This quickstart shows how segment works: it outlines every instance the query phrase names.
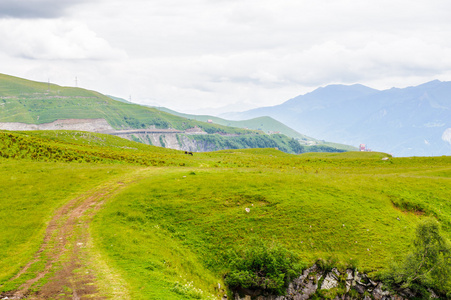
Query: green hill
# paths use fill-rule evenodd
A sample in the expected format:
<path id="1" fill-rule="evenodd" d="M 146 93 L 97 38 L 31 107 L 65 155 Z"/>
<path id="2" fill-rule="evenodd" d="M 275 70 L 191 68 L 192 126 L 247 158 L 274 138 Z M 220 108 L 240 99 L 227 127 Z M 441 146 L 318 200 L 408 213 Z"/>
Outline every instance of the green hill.
<path id="1" fill-rule="evenodd" d="M 302 134 L 296 131 L 282 123 L 268 116 L 259 117 L 247 120 L 238 121 L 230 120 L 208 115 L 195 115 L 182 113 L 163 107 L 155 107 L 156 109 L 189 119 L 205 122 L 212 121 L 212 123 L 227 126 L 264 131 L 264 132 L 269 134 L 280 133 L 297 140 L 304 145 L 314 145 L 318 144 L 332 147 L 348 151 L 355 151 L 357 148 L 347 145 L 326 142 L 324 141 L 320 141 Z"/>
<path id="2" fill-rule="evenodd" d="M 225 292 L 223 277 L 230 270 L 229 259 L 232 252 L 245 246 L 250 247 L 255 239 L 278 243 L 296 255 L 306 267 L 320 259 L 341 269 L 351 266 L 376 278 L 388 267 L 392 259 L 399 260 L 409 252 L 416 224 L 429 217 L 438 220 L 446 237 L 451 237 L 451 205 L 449 196 L 451 175 L 451 157 L 427 157 L 393 158 L 386 154 L 361 152 L 288 154 L 274 149 L 237 149 L 187 155 L 182 151 L 150 146 L 103 134 L 71 131 L 38 131 L 16 132 L 0 131 L 0 246 L 0 296 L 11 297 L 22 291 L 30 296 L 61 299 L 79 297 L 130 299 L 220 299 Z M 445 284 L 440 287 L 440 297 L 444 299 L 451 286 Z M 332 298 L 342 290 L 335 288 L 326 294 Z"/>
<path id="3" fill-rule="evenodd" d="M 263 131 L 267 133 L 274 133 L 276 132 L 281 133 L 293 138 L 306 141 L 315 141 L 315 139 L 306 136 L 299 133 L 278 121 L 270 117 L 260 117 L 248 120 L 238 121 L 228 120 L 213 116 L 207 115 L 195 115 L 182 113 L 163 107 L 155 107 L 156 109 L 167 112 L 171 114 L 181 116 L 185 118 L 190 119 L 206 122 L 210 119 L 213 123 L 227 126 L 254 129 Z"/>
<path id="4" fill-rule="evenodd" d="M 165 129 L 172 128 L 181 130 L 197 126 L 208 132 L 247 134 L 256 133 L 254 131 L 209 124 L 202 122 L 187 120 L 155 109 L 134 104 L 117 101 L 99 93 L 79 88 L 63 87 L 52 84 L 36 82 L 6 75 L 0 74 L 0 122 L 21 122 L 31 124 L 38 124 L 49 123 L 61 119 L 90 119 L 101 118 L 106 119 L 111 126 L 116 129 L 131 129 L 152 127 Z"/>
<path id="5" fill-rule="evenodd" d="M 302 146 L 296 141 L 286 136 L 280 135 L 269 135 L 260 130 L 245 129 L 209 123 L 177 116 L 152 108 L 116 100 L 96 92 L 78 88 L 64 87 L 47 83 L 40 83 L 6 75 L 0 74 L 0 123 L 17 122 L 29 124 L 39 124 L 50 123 L 60 119 L 105 119 L 115 130 L 136 129 L 174 129 L 182 131 L 193 128 L 199 128 L 210 135 L 195 134 L 185 135 L 186 139 L 177 136 L 177 144 L 183 144 L 182 140 L 193 144 L 202 151 L 225 149 L 267 147 L 277 148 L 290 153 L 300 153 L 308 151 L 341 151 L 335 146 L 323 145 L 311 148 Z M 130 136 L 134 140 L 146 143 L 151 141 L 148 136 L 142 137 Z M 160 145 L 164 147 L 166 143 L 162 137 Z"/>

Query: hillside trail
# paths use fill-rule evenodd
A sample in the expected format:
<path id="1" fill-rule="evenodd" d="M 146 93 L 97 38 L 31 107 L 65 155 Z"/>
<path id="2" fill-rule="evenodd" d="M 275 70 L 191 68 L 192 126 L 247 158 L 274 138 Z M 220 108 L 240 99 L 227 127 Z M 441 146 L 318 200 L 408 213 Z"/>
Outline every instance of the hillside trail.
<path id="1" fill-rule="evenodd" d="M 32 260 L 15 275 L 11 280 L 32 277 L 24 282 L 16 291 L 1 294 L 0 299 L 84 299 L 130 299 L 127 290 L 127 286 L 116 271 L 104 261 L 101 256 L 93 246 L 93 242 L 90 233 L 89 226 L 96 213 L 108 199 L 112 197 L 131 184 L 138 181 L 151 171 L 147 169 L 138 169 L 102 184 L 80 196 L 69 201 L 55 212 L 47 227 L 42 245 Z M 37 273 L 32 272 L 33 266 L 42 265 Z"/>

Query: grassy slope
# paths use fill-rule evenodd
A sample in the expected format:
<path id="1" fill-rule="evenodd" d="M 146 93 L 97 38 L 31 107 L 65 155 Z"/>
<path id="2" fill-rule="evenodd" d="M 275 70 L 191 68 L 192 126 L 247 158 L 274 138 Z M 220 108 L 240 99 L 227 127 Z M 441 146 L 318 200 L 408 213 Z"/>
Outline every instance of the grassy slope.
<path id="1" fill-rule="evenodd" d="M 248 120 L 240 121 L 236 121 L 223 119 L 218 117 L 207 115 L 195 115 L 182 113 L 174 111 L 164 107 L 154 107 L 159 110 L 167 112 L 171 114 L 180 116 L 188 119 L 192 119 L 201 121 L 206 122 L 210 120 L 217 124 L 228 126 L 244 128 L 248 128 L 257 130 L 261 130 L 265 132 L 273 132 L 278 131 L 290 137 L 302 140 L 314 141 L 315 139 L 306 136 L 299 133 L 285 125 L 277 121 L 270 117 L 260 117 Z"/>
<path id="2" fill-rule="evenodd" d="M 81 118 L 105 118 L 113 128 L 142 128 L 154 125 L 158 128 L 166 128 L 185 129 L 197 126 L 201 127 L 208 132 L 216 132 L 240 134 L 255 134 L 256 131 L 234 128 L 191 120 L 172 115 L 152 108 L 114 100 L 109 97 L 96 92 L 79 88 L 63 87 L 53 84 L 35 82 L 11 76 L 0 74 L 0 121 L 5 122 L 21 122 L 33 124 L 39 124 L 52 122 L 58 119 Z"/>
<path id="3" fill-rule="evenodd" d="M 232 154 L 227 158 L 241 161 L 241 167 L 229 169 L 206 169 L 172 170 L 168 173 L 150 177 L 111 201 L 99 215 L 96 230 L 104 252 L 113 257 L 119 257 L 117 263 L 135 288 L 135 299 L 144 299 L 153 292 L 158 299 L 158 292 L 165 293 L 177 286 L 177 282 L 194 282 L 194 287 L 212 293 L 228 267 L 223 264 L 226 251 L 246 243 L 254 236 L 269 240 L 276 240 L 299 254 L 309 263 L 320 257 L 325 258 L 332 256 L 345 263 L 352 259 L 358 261 L 359 269 L 373 272 L 383 269 L 392 258 L 407 252 L 413 230 L 420 217 L 417 212 L 403 212 L 393 205 L 414 204 L 409 208 L 420 209 L 439 218 L 449 235 L 451 204 L 449 200 L 450 158 L 425 161 L 416 160 L 410 161 L 395 159 L 394 164 L 381 162 L 380 158 L 320 158 L 270 158 L 266 155 L 254 158 L 262 163 L 262 167 L 247 167 L 246 154 Z M 171 251 L 181 251 L 191 263 L 166 252 L 169 243 Z M 205 268 L 214 273 L 216 278 L 202 277 Z M 177 299 L 177 294 L 167 295 L 168 299 Z M 250 213 L 245 212 L 246 207 L 251 209 Z M 146 281 L 149 276 L 156 280 Z"/>
<path id="4" fill-rule="evenodd" d="M 195 136 L 191 135 L 187 137 L 209 142 L 208 139 L 213 139 L 212 145 L 213 149 L 224 149 L 224 145 L 231 144 L 229 148 L 240 148 L 255 147 L 259 145 L 258 140 L 262 140 L 265 147 L 277 147 L 291 153 L 300 153 L 290 145 L 290 138 L 264 134 L 262 131 L 231 127 L 192 120 L 177 116 L 152 108 L 114 100 L 99 93 L 78 88 L 62 87 L 57 85 L 36 82 L 0 74 L 0 122 L 20 122 L 32 124 L 39 124 L 52 122 L 58 119 L 85 119 L 102 118 L 107 120 L 110 125 L 117 129 L 142 128 L 172 128 L 183 130 L 198 126 L 209 134 L 217 133 L 216 136 L 199 135 Z M 325 150 L 328 151 L 336 151 L 335 147 Z"/>
<path id="5" fill-rule="evenodd" d="M 90 119 L 101 118 L 106 119 L 111 126 L 117 129 L 142 128 L 172 128 L 182 130 L 198 126 L 208 133 L 212 133 L 240 135 L 264 135 L 265 139 L 276 140 L 270 135 L 266 135 L 260 130 L 251 130 L 260 128 L 256 123 L 263 123 L 268 126 L 266 119 L 256 120 L 251 121 L 250 127 L 238 122 L 230 127 L 223 123 L 211 124 L 197 120 L 185 118 L 149 107 L 138 105 L 116 100 L 96 92 L 79 88 L 63 87 L 57 85 L 32 81 L 6 75 L 0 74 L 0 122 L 19 122 L 31 124 L 39 124 L 52 122 L 58 119 Z M 281 131 L 291 137 L 296 134 L 296 138 L 305 139 L 307 138 L 271 119 L 272 130 Z M 351 149 L 342 145 L 329 145 L 335 148 L 349 150 Z M 252 129 L 242 129 L 247 126 Z"/>
<path id="6" fill-rule="evenodd" d="M 188 119 L 192 119 L 206 122 L 210 120 L 217 124 L 228 126 L 243 128 L 247 128 L 257 130 L 261 130 L 267 133 L 279 132 L 289 137 L 305 142 L 313 141 L 319 144 L 323 144 L 332 147 L 349 151 L 354 151 L 358 148 L 347 145 L 319 141 L 311 137 L 306 136 L 298 132 L 278 121 L 270 117 L 265 116 L 247 120 L 239 121 L 228 120 L 213 116 L 205 115 L 194 115 L 181 113 L 162 107 L 155 107 L 159 110 L 183 117 Z"/>
<path id="7" fill-rule="evenodd" d="M 253 236 L 278 241 L 299 254 L 309 263 L 320 257 L 334 256 L 344 263 L 351 259 L 358 260 L 360 269 L 374 272 L 384 267 L 391 257 L 399 256 L 406 252 L 416 223 L 425 215 L 435 216 L 442 224 L 447 234 L 451 233 L 451 205 L 449 196 L 451 172 L 451 157 L 417 158 L 391 158 L 387 161 L 381 160 L 386 154 L 352 152 L 339 154 L 319 153 L 296 156 L 269 149 L 228 150 L 187 156 L 181 152 L 138 144 L 108 136 L 71 132 L 49 132 L 26 133 L 39 141 L 32 144 L 19 138 L 27 135 L 8 132 L 2 143 L 14 140 L 19 146 L 10 148 L 20 152 L 20 145 L 38 145 L 49 148 L 65 148 L 70 155 L 78 156 L 81 150 L 101 158 L 97 164 L 86 163 L 32 162 L 47 160 L 45 156 L 17 158 L 0 159 L 3 200 L 0 207 L 0 213 L 15 217 L 14 222 L 21 224 L 27 216 L 20 211 L 26 198 L 28 212 L 37 212 L 33 225 L 36 230 L 23 238 L 30 226 L 9 225 L 5 222 L 0 223 L 0 233 L 12 227 L 17 231 L 1 244 L 12 243 L 9 253 L 26 242 L 24 253 L 16 258 L 5 254 L 0 265 L 0 284 L 28 260 L 39 245 L 39 238 L 52 211 L 74 195 L 111 175 L 105 171 L 127 172 L 125 166 L 142 165 L 151 160 L 159 162 L 159 168 L 148 168 L 146 179 L 138 182 L 109 201 L 95 219 L 92 230 L 97 249 L 120 272 L 131 288 L 132 299 L 153 299 L 207 298 L 218 294 L 217 286 L 228 267 L 223 264 L 227 250 L 245 244 Z M 65 180 L 55 182 L 50 179 L 56 174 Z M 23 194 L 13 195 L 18 185 Z M 106 160 L 101 154 L 106 152 L 110 154 Z"/>

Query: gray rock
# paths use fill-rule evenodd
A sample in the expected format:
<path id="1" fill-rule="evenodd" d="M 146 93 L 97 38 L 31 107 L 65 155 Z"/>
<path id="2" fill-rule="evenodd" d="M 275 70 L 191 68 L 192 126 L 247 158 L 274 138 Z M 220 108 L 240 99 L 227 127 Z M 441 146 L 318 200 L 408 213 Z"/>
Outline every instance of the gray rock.
<path id="1" fill-rule="evenodd" d="M 353 270 L 349 269 L 347 269 L 346 272 L 346 292 L 349 292 L 350 288 L 354 285 L 355 285 L 355 282 L 353 274 Z"/>
<path id="2" fill-rule="evenodd" d="M 352 287 L 360 294 L 363 295 L 365 293 L 366 289 L 366 287 L 360 284 L 356 283 L 356 285 Z"/>
<path id="3" fill-rule="evenodd" d="M 353 274 L 353 270 L 349 269 L 347 269 L 346 272 L 346 280 L 353 280 L 354 278 Z"/>
<path id="4" fill-rule="evenodd" d="M 380 300 L 387 299 L 387 297 L 391 294 L 387 291 L 385 291 L 384 292 L 382 283 L 379 283 L 373 291 L 372 295 L 375 300 Z"/>
<path id="5" fill-rule="evenodd" d="M 234 296 L 234 300 L 249 300 L 253 299 L 260 300 L 306 300 L 311 298 L 318 290 L 318 283 L 323 276 L 325 276 L 320 290 L 326 290 L 338 287 L 340 280 L 340 272 L 336 269 L 332 269 L 332 271 L 326 274 L 315 265 L 308 269 L 304 270 L 302 275 L 297 278 L 290 283 L 284 296 L 267 295 L 263 296 L 257 291 L 242 289 L 241 293 L 247 295 L 240 297 L 237 292 Z M 373 281 L 364 274 L 348 269 L 345 274 L 346 294 L 342 295 L 338 295 L 333 299 L 340 300 L 373 299 L 376 300 L 408 300 L 416 296 L 411 290 L 406 289 L 398 291 L 398 295 L 393 295 L 388 291 L 383 289 L 383 283 Z M 351 297 L 348 293 L 351 288 L 355 289 L 359 293 L 359 297 Z M 430 299 L 439 299 L 439 297 L 430 289 L 431 294 Z"/>
<path id="6" fill-rule="evenodd" d="M 321 289 L 326 289 L 326 290 L 338 287 L 339 283 L 339 279 L 336 273 L 332 271 L 333 272 L 328 273 L 325 278 L 321 286 Z"/>

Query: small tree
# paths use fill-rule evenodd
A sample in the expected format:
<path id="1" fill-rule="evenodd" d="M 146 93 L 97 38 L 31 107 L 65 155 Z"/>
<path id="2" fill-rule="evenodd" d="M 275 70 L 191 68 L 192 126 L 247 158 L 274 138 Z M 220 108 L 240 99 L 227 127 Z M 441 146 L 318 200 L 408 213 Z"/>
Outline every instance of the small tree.
<path id="1" fill-rule="evenodd" d="M 385 277 L 390 284 L 398 286 L 403 289 L 409 288 L 422 293 L 425 287 L 430 287 L 443 294 L 451 292 L 451 246 L 449 241 L 441 234 L 439 223 L 434 219 L 427 219 L 418 225 L 415 238 L 413 242 L 413 249 L 405 258 L 401 263 L 393 264 L 388 273 Z"/>
<path id="2" fill-rule="evenodd" d="M 245 248 L 245 250 L 240 252 L 234 252 L 230 255 L 229 262 L 231 270 L 225 276 L 225 282 L 228 287 L 235 291 L 244 289 L 255 294 L 271 294 L 282 295 L 288 286 L 289 282 L 302 272 L 302 268 L 295 255 L 278 244 L 274 243 L 268 244 L 261 240 L 253 240 L 251 245 Z"/>

